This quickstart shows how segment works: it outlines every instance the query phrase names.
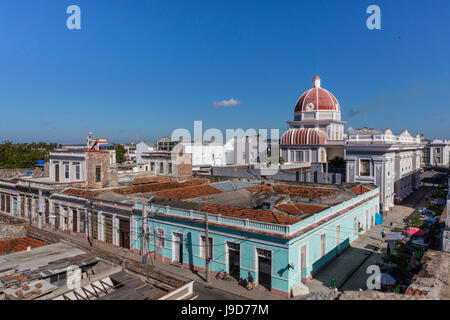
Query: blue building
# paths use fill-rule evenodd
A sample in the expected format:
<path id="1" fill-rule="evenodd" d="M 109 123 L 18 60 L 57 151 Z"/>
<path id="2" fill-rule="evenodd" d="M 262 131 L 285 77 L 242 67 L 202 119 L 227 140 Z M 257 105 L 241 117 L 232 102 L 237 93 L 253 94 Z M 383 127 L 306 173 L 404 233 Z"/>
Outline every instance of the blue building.
<path id="1" fill-rule="evenodd" d="M 372 185 L 359 185 L 351 184 L 338 186 L 320 186 L 308 187 L 288 185 L 258 186 L 199 197 L 176 200 L 177 195 L 168 193 L 162 194 L 163 198 L 155 198 L 147 204 L 136 202 L 133 211 L 132 224 L 136 226 L 136 233 L 132 234 L 132 247 L 140 251 L 143 243 L 145 253 L 158 260 L 179 264 L 187 268 L 203 271 L 209 260 L 211 273 L 228 272 L 232 277 L 247 279 L 250 273 L 256 283 L 265 287 L 274 293 L 289 297 L 292 286 L 311 278 L 318 270 L 335 257 L 361 235 L 373 226 L 375 221 L 375 214 L 379 212 L 379 189 Z M 206 253 L 205 224 L 206 212 L 208 216 L 210 252 Z M 143 242 L 141 236 L 142 229 L 146 235 Z M 257 204 L 251 208 L 246 202 Z"/>
<path id="2" fill-rule="evenodd" d="M 379 213 L 379 188 L 371 184 L 354 184 L 326 185 L 307 183 L 300 185 L 296 183 L 287 184 L 257 185 L 253 183 L 230 182 L 211 183 L 205 179 L 194 179 L 183 182 L 173 182 L 157 179 L 153 182 L 133 184 L 123 187 L 88 190 L 68 187 L 61 190 L 51 189 L 45 184 L 20 180 L 14 182 L 0 181 L 0 212 L 28 220 L 27 212 L 32 212 L 32 223 L 44 229 L 71 233 L 96 242 L 135 252 L 147 257 L 197 270 L 204 271 L 209 260 L 211 273 L 227 272 L 236 279 L 252 277 L 256 283 L 269 289 L 274 293 L 289 297 L 293 287 L 309 279 L 361 235 L 373 226 Z M 209 235 L 209 251 L 206 245 L 205 230 L 205 218 L 208 217 Z"/>

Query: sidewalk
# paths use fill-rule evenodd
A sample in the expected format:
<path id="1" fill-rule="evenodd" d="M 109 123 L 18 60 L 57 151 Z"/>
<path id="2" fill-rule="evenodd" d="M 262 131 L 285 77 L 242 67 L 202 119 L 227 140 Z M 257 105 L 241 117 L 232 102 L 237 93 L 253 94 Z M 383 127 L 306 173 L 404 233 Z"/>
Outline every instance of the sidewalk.
<path id="1" fill-rule="evenodd" d="M 228 281 L 222 280 L 218 280 L 214 277 L 211 276 L 209 284 L 205 282 L 205 273 L 195 273 L 188 269 L 160 262 L 153 261 L 153 266 L 157 269 L 163 272 L 169 272 L 193 280 L 197 283 L 207 288 L 210 287 L 229 293 L 236 295 L 244 299 L 255 300 L 286 300 L 286 298 L 273 294 L 262 287 L 258 287 L 251 290 L 248 290 L 238 284 L 237 280 L 233 279 Z"/>

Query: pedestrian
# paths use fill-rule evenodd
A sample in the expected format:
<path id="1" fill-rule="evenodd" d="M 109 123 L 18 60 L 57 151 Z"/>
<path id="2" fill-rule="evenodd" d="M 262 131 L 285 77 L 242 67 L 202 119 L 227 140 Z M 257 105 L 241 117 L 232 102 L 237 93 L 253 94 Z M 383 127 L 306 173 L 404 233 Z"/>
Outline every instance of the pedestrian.
<path id="1" fill-rule="evenodd" d="M 385 236 L 385 232 L 384 229 L 382 229 L 381 234 L 382 238 L 386 237 Z"/>

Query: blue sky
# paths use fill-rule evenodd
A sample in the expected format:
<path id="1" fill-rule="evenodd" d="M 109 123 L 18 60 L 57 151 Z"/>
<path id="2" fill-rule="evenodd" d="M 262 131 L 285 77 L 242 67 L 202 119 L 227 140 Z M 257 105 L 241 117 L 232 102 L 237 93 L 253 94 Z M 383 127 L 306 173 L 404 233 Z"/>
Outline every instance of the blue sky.
<path id="1" fill-rule="evenodd" d="M 319 0 L 315 1 L 222 1 L 86 0 L 30 1 L 16 0 L 0 2 L 0 108 L 0 140 L 25 141 L 56 141 L 62 143 L 84 143 L 88 131 L 117 142 L 152 140 L 171 133 L 176 128 L 193 129 L 193 120 L 203 120 L 203 128 L 279 128 L 284 130 L 293 116 L 294 105 L 300 95 L 312 86 L 312 77 L 317 74 L 322 78 L 322 86 L 334 93 L 341 105 L 343 119 L 352 127 L 391 128 L 395 133 L 407 129 L 413 133 L 424 133 L 427 138 L 450 138 L 450 0 L 414 1 Z M 381 30 L 369 30 L 366 26 L 366 7 L 375 3 L 381 7 Z M 81 9 L 81 30 L 67 30 L 66 25 L 66 7 L 76 3 Z M 214 108 L 212 103 L 231 99 L 239 100 L 239 105 Z"/>

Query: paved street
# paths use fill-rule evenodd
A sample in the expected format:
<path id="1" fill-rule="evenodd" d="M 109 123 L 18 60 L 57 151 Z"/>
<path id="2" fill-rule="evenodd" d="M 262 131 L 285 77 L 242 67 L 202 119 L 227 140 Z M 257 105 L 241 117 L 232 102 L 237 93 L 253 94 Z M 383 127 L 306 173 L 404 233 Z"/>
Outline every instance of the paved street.
<path id="1" fill-rule="evenodd" d="M 246 298 L 229 293 L 210 286 L 206 286 L 195 281 L 194 286 L 194 291 L 199 294 L 198 295 L 197 300 L 246 300 Z"/>
<path id="2" fill-rule="evenodd" d="M 430 188 L 422 188 L 409 196 L 401 205 L 397 205 L 388 212 L 384 220 L 383 224 L 372 227 L 368 232 L 364 234 L 357 240 L 336 259 L 322 270 L 311 280 L 307 284 L 311 291 L 329 291 L 332 277 L 336 279 L 336 285 L 340 291 L 351 290 L 367 289 L 366 282 L 369 275 L 366 273 L 367 267 L 381 261 L 382 254 L 385 252 L 387 245 L 382 239 L 380 230 L 384 229 L 386 233 L 402 231 L 406 225 L 405 220 L 418 209 L 423 208 L 426 204 L 425 198 L 430 192 Z M 392 221 L 392 229 L 390 226 Z"/>
<path id="3" fill-rule="evenodd" d="M 331 279 L 335 277 L 337 286 L 340 291 L 351 290 L 367 289 L 366 282 L 369 275 L 366 273 L 367 267 L 381 261 L 381 257 L 386 250 L 387 245 L 382 239 L 380 230 L 384 229 L 386 233 L 403 231 L 410 217 L 419 215 L 418 210 L 424 208 L 431 198 L 431 192 L 441 178 L 445 177 L 446 173 L 439 169 L 439 171 L 427 170 L 421 176 L 424 186 L 412 194 L 401 203 L 397 205 L 388 212 L 384 220 L 383 224 L 373 227 L 356 241 L 340 256 L 322 270 L 311 280 L 307 284 L 311 291 L 321 291 L 325 292 L 330 290 Z"/>

